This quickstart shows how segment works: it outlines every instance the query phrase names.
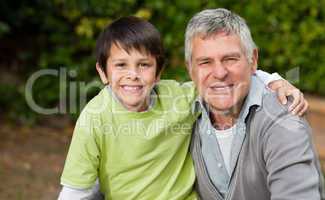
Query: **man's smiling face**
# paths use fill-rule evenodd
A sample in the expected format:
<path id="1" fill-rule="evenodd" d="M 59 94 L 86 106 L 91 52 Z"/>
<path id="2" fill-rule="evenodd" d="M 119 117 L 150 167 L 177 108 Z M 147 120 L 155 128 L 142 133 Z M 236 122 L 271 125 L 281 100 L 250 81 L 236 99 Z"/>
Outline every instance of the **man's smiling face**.
<path id="1" fill-rule="evenodd" d="M 257 59 L 257 50 L 255 49 L 250 63 L 248 60 L 246 54 L 238 36 L 234 34 L 228 34 L 221 32 L 207 37 L 203 37 L 200 35 L 195 36 L 192 41 L 192 48 L 191 63 L 188 63 L 188 68 L 192 79 L 195 83 L 200 95 L 209 106 L 216 111 L 226 112 L 234 109 L 236 110 L 240 109 L 243 101 L 247 95 L 250 86 L 251 76 L 256 71 Z"/>

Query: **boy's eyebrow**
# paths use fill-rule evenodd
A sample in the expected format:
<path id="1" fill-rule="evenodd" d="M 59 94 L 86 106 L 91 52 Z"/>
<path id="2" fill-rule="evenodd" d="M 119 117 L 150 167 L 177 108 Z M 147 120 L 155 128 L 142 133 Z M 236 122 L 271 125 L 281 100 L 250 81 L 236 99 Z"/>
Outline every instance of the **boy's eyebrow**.
<path id="1" fill-rule="evenodd" d="M 148 58 L 143 58 L 139 59 L 139 61 L 150 61 L 150 59 Z"/>
<path id="2" fill-rule="evenodd" d="M 119 58 L 115 59 L 112 59 L 113 62 L 124 61 L 128 60 L 127 59 Z"/>
<path id="3" fill-rule="evenodd" d="M 128 62 L 127 59 L 119 58 L 115 59 L 112 59 L 113 64 L 114 63 L 119 62 Z M 147 58 L 140 58 L 142 59 L 138 59 L 137 62 L 149 62 L 153 62 L 149 60 L 151 59 Z"/>

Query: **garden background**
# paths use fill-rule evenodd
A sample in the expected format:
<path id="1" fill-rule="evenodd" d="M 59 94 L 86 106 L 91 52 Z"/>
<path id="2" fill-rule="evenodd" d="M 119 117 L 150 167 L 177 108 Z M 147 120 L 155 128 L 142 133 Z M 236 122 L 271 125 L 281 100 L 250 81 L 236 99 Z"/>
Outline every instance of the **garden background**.
<path id="1" fill-rule="evenodd" d="M 0 187 L 0 199 L 55 199 L 59 190 L 59 179 L 72 133 L 74 121 L 87 101 L 97 93 L 101 86 L 95 68 L 94 50 L 96 39 L 102 29 L 113 20 L 121 16 L 134 15 L 147 19 L 156 26 L 162 35 L 166 51 L 167 63 L 162 78 L 174 79 L 184 81 L 189 79 L 184 64 L 184 30 L 189 19 L 200 10 L 207 8 L 224 7 L 234 11 L 245 18 L 251 29 L 253 37 L 259 48 L 259 68 L 269 72 L 278 72 L 302 90 L 310 103 L 310 110 L 307 116 L 314 130 L 314 140 L 318 149 L 321 159 L 325 160 L 325 6 L 325 0 L 311 0 L 307 1 L 291 0 L 282 1 L 278 0 L 245 0 L 241 1 L 227 0 L 209 1 L 185 0 L 78 0 L 24 0 L 10 1 L 0 1 L 0 170 L 0 179 L 6 181 Z M 37 112 L 31 103 L 30 98 L 41 108 L 56 108 L 46 114 Z M 37 76 L 46 70 L 46 75 Z"/>

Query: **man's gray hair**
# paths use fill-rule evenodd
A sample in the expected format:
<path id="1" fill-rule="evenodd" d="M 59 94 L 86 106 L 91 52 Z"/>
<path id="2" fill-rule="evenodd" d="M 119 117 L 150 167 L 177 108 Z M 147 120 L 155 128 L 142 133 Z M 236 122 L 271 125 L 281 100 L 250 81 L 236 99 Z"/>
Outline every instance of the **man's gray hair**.
<path id="1" fill-rule="evenodd" d="M 185 38 L 185 58 L 186 62 L 191 63 L 192 49 L 192 41 L 195 36 L 199 35 L 204 37 L 208 37 L 221 32 L 225 32 L 228 34 L 235 34 L 239 36 L 246 55 L 249 62 L 252 62 L 253 50 L 257 47 L 252 38 L 249 28 L 246 23 L 245 20 L 236 14 L 226 9 L 222 8 L 216 9 L 207 9 L 200 12 L 193 16 L 189 22 L 186 29 Z"/>

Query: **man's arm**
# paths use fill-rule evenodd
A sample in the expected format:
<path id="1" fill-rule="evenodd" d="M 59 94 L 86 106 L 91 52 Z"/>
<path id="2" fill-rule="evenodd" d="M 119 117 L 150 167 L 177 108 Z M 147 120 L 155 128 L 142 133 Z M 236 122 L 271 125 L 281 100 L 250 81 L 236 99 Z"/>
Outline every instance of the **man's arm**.
<path id="1" fill-rule="evenodd" d="M 320 195 L 322 175 L 318 163 L 319 162 L 312 145 L 310 133 L 310 129 L 307 123 L 304 119 L 286 113 L 284 115 L 275 117 L 273 124 L 267 131 L 262 148 L 266 169 L 268 173 L 267 178 L 267 182 L 271 195 L 271 200 L 293 199 L 291 200 L 300 199 L 317 200 L 321 199 Z"/>

